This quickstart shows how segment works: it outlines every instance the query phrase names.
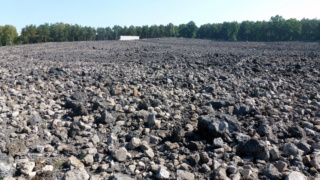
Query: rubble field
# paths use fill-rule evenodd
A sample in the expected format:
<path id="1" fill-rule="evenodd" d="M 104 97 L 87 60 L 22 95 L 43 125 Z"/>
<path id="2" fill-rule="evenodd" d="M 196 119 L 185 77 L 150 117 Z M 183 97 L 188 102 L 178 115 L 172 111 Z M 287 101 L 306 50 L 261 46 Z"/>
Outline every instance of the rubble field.
<path id="1" fill-rule="evenodd" d="M 108 179 L 120 180 L 143 179 L 175 179 L 182 180 L 205 179 L 237 180 L 242 179 L 278 179 L 295 180 L 320 179 L 320 43 L 307 42 L 224 42 L 194 39 L 162 38 L 133 41 L 107 41 L 50 43 L 0 47 L 0 179 L 31 179 L 35 180 L 62 179 L 68 180 L 79 179 L 89 180 Z"/>

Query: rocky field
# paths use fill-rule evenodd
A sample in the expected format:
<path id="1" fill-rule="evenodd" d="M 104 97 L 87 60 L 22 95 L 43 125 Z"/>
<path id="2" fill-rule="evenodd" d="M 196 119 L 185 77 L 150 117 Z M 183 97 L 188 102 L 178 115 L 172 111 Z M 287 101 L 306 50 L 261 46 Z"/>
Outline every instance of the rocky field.
<path id="1" fill-rule="evenodd" d="M 113 41 L 52 43 L 4 47 L 0 48 L 0 179 L 46 179 L 82 179 L 86 180 L 107 179 L 121 180 L 140 179 L 176 179 L 181 180 L 204 179 L 280 179 L 293 180 L 320 179 L 320 43 L 291 42 L 267 43 L 241 42 L 218 42 L 206 40 L 176 39 L 151 39 L 135 41 Z"/>

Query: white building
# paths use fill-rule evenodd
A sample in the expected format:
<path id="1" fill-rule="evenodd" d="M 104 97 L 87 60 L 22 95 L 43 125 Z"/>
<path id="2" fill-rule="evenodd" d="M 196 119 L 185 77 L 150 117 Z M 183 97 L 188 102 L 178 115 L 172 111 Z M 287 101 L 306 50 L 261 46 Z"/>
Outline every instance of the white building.
<path id="1" fill-rule="evenodd" d="M 120 40 L 139 40 L 139 36 L 120 36 Z"/>

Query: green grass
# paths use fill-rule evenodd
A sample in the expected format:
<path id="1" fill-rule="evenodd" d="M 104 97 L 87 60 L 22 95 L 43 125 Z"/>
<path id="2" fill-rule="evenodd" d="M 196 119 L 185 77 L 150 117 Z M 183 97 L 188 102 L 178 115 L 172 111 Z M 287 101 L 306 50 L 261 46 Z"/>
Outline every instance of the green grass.
<path id="1" fill-rule="evenodd" d="M 54 162 L 53 167 L 58 168 L 62 166 L 65 162 L 66 161 L 59 161 L 55 163 Z M 1 180 L 1 179 L 0 178 L 0 180 Z"/>
<path id="2" fill-rule="evenodd" d="M 80 159 L 86 158 L 85 157 L 89 154 L 83 153 L 81 154 L 79 154 L 78 157 Z"/>

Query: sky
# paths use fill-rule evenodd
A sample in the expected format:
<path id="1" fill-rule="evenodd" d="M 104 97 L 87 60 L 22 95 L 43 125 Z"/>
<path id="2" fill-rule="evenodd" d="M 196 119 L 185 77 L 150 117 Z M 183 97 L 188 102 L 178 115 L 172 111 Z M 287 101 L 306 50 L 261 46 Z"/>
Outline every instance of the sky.
<path id="1" fill-rule="evenodd" d="M 171 23 L 177 25 L 194 21 L 197 26 L 208 23 L 218 23 L 234 21 L 240 22 L 246 20 L 256 21 L 269 20 L 273 16 L 280 15 L 286 19 L 295 18 L 299 20 L 303 18 L 310 18 L 308 19 L 320 18 L 320 0 L 111 0 L 16 0 L 0 0 L 0 25 L 10 24 L 16 27 L 19 33 L 24 26 L 32 24 L 37 25 L 48 23 L 53 23 L 60 22 L 72 24 L 78 24 L 82 26 L 101 27 L 113 27 L 114 25 L 127 26 L 133 25 L 136 26 L 160 24 L 164 25 Z"/>

